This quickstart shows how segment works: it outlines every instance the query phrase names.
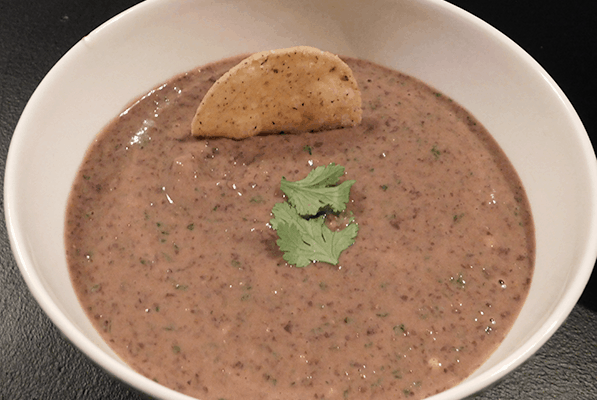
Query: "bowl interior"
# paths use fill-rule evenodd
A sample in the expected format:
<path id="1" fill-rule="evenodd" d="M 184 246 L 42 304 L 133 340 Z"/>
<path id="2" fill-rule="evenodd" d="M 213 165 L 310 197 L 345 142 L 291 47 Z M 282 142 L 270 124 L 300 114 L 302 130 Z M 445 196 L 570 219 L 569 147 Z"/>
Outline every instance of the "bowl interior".
<path id="1" fill-rule="evenodd" d="M 357 0 L 278 1 L 275 6 L 265 0 L 211 2 L 199 0 L 148 0 L 98 28 L 73 48 L 46 77 L 29 102 L 15 131 L 6 167 L 5 206 L 12 247 L 27 284 L 42 307 L 68 338 L 105 369 L 137 388 L 159 397 L 186 398 L 132 372 L 104 343 L 85 316 L 71 286 L 64 254 L 64 216 L 68 194 L 78 166 L 95 135 L 134 99 L 174 75 L 200 65 L 237 54 L 303 44 L 318 47 L 342 55 L 362 58 L 406 72 L 439 89 L 472 112 L 496 138 L 517 170 L 528 192 L 535 220 L 537 245 L 536 271 L 528 299 L 510 334 L 490 359 L 464 383 L 436 397 L 440 399 L 466 396 L 494 382 L 534 353 L 561 324 L 578 299 L 588 279 L 597 253 L 596 179 L 595 156 L 581 122 L 560 89 L 531 58 L 507 38 L 483 22 L 441 0 L 371 0 L 367 5 Z"/>

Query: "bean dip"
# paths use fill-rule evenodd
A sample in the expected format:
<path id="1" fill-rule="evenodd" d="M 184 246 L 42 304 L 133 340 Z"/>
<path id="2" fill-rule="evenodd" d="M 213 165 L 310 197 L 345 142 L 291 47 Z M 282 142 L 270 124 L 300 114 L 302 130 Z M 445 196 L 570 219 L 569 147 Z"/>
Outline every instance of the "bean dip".
<path id="1" fill-rule="evenodd" d="M 277 399 L 376 399 L 423 398 L 456 385 L 481 365 L 502 341 L 516 319 L 529 290 L 534 264 L 534 229 L 528 201 L 517 173 L 494 139 L 476 119 L 449 97 L 406 75 L 362 60 L 345 59 L 356 75 L 363 96 L 363 120 L 359 127 L 313 133 L 262 135 L 243 140 L 191 138 L 189 125 L 199 102 L 214 81 L 241 59 L 235 58 L 208 65 L 176 77 L 153 90 L 126 109 L 98 137 L 88 151 L 72 189 L 66 223 L 66 249 L 72 281 L 83 308 L 111 348 L 136 371 L 172 389 L 206 400 Z M 347 212 L 360 227 L 355 244 L 342 253 L 338 266 L 318 262 L 301 269 L 286 264 L 276 244 L 277 236 L 269 225 L 273 205 L 285 199 L 279 188 L 281 178 L 302 180 L 313 168 L 331 163 L 345 166 L 345 179 L 355 179 Z M 344 215 L 329 218 L 329 226 L 341 229 Z"/>

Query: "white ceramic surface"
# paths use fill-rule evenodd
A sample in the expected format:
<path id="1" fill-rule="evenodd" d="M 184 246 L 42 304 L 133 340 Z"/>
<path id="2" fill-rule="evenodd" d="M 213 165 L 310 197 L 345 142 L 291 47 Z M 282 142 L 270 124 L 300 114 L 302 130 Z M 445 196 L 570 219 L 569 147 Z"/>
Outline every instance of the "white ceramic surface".
<path id="1" fill-rule="evenodd" d="M 582 124 L 563 93 L 539 65 L 510 40 L 480 20 L 443 1 L 431 0 L 281 0 L 274 3 L 266 0 L 147 0 L 96 29 L 66 54 L 41 83 L 28 104 L 16 128 L 7 160 L 4 194 L 7 223 L 13 251 L 29 288 L 46 313 L 70 340 L 98 364 L 127 383 L 158 398 L 189 399 L 133 372 L 113 354 L 95 331 L 77 302 L 67 271 L 63 243 L 65 207 L 72 180 L 89 144 L 104 125 L 136 98 L 171 76 L 199 65 L 233 55 L 300 44 L 311 45 L 343 55 L 363 58 L 406 72 L 436 87 L 470 110 L 496 138 L 517 169 L 529 195 L 537 231 L 536 271 L 528 300 L 510 334 L 491 358 L 469 380 L 433 398 L 439 400 L 465 397 L 493 383 L 531 356 L 557 329 L 574 306 L 588 280 L 597 254 L 597 172 L 595 156 Z"/>

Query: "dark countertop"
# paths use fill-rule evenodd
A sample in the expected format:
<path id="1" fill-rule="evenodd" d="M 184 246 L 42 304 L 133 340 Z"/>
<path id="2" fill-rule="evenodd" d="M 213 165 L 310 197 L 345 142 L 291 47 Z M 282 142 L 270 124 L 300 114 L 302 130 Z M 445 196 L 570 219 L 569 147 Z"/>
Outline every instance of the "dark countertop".
<path id="1" fill-rule="evenodd" d="M 102 371 L 64 338 L 40 309 L 26 287 L 11 252 L 5 225 L 0 224 L 0 400 L 25 399 L 116 399 L 146 399 Z M 3 179 L 8 146 L 20 114 L 33 91 L 55 62 L 79 40 L 103 22 L 139 1 L 128 0 L 0 0 L 0 175 Z M 597 32 L 594 27 L 597 13 L 597 2 L 528 1 L 452 0 L 455 4 L 478 16 L 506 34 L 534 57 L 562 88 L 576 109 L 592 137 L 597 138 L 597 79 L 594 72 L 597 59 Z M 592 277 L 583 295 L 564 324 L 537 354 L 499 384 L 476 397 L 480 399 L 597 399 L 597 272 Z M 0 210 L 4 221 L 3 204 Z"/>

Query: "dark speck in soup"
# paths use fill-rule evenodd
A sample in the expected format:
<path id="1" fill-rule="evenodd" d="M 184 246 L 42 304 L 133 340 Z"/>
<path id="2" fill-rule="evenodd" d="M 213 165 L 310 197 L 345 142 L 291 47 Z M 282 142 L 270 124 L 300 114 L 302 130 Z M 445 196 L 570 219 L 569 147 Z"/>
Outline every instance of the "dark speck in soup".
<path id="1" fill-rule="evenodd" d="M 356 128 L 302 134 L 258 136 L 242 140 L 191 138 L 188 130 L 197 105 L 214 80 L 238 62 L 238 58 L 215 63 L 176 77 L 138 101 L 110 124 L 89 149 L 72 190 L 66 221 L 66 249 L 73 285 L 86 312 L 108 344 L 136 371 L 170 388 L 201 399 L 375 399 L 424 398 L 458 384 L 484 362 L 504 338 L 517 316 L 529 291 L 534 262 L 534 227 L 527 198 L 514 168 L 483 126 L 454 101 L 415 79 L 365 61 L 346 59 L 358 79 L 363 98 L 363 122 Z M 284 200 L 279 188 L 281 178 L 300 180 L 313 168 L 331 163 L 344 165 L 347 179 L 355 179 L 348 208 L 360 227 L 355 244 L 342 253 L 338 267 L 318 262 L 301 269 L 286 265 L 276 244 L 277 234 L 268 226 L 273 205 Z"/>

